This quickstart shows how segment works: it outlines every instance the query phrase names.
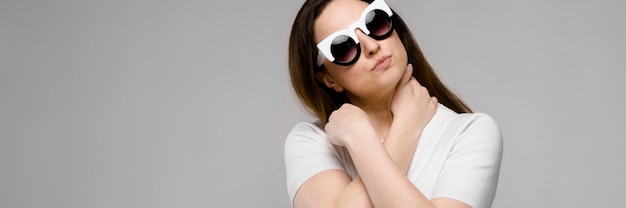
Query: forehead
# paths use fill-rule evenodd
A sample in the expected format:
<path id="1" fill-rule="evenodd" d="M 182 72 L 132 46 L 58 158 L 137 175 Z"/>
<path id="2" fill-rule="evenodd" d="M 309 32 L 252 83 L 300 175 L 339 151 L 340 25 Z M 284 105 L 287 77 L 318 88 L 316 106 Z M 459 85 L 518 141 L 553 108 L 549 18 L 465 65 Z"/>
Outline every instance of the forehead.
<path id="1" fill-rule="evenodd" d="M 361 14 L 369 4 L 365 2 L 358 0 L 334 0 L 329 2 L 321 13 L 317 18 L 314 24 L 314 30 L 315 42 L 318 43 L 326 37 L 334 32 L 348 28 L 351 24 L 358 20 Z"/>

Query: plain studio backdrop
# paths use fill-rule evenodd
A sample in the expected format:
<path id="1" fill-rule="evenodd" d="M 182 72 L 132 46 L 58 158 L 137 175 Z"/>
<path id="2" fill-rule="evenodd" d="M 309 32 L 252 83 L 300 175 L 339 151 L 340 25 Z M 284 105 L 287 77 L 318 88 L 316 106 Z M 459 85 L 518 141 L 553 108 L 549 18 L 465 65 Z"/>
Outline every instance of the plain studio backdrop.
<path id="1" fill-rule="evenodd" d="M 287 69 L 287 45 L 291 24 L 303 1 L 258 1 L 254 0 L 234 1 L 85 1 L 1 0 L 0 5 L 0 208 L 37 207 L 289 207 L 282 154 L 285 136 L 297 122 L 314 120 L 299 106 L 290 87 Z M 613 207 L 623 202 L 626 170 L 625 114 L 626 64 L 626 3 L 616 0 L 592 0 L 472 1 L 461 0 L 435 1 L 387 0 L 411 27 L 427 58 L 447 85 L 461 96 L 475 111 L 490 114 L 498 121 L 504 136 L 504 153 L 499 185 L 494 207 Z"/>

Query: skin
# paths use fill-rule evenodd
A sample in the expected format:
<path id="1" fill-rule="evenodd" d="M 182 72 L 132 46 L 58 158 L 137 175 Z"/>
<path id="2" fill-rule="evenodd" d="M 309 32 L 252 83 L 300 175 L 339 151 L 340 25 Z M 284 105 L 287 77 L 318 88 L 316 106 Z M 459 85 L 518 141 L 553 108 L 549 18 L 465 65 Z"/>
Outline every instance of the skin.
<path id="1" fill-rule="evenodd" d="M 466 208 L 471 207 L 455 199 L 443 198 L 427 199 L 408 179 L 406 175 L 422 130 L 436 112 L 437 100 L 429 96 L 428 91 L 411 76 L 412 66 L 407 64 L 407 54 L 395 30 L 391 36 L 383 40 L 372 39 L 357 29 L 357 35 L 361 43 L 361 54 L 358 61 L 350 66 L 341 66 L 325 61 L 326 72 L 318 74 L 318 78 L 328 87 L 337 91 L 346 93 L 352 104 L 345 104 L 332 113 L 325 128 L 330 143 L 347 148 L 360 175 L 354 179 L 342 170 L 328 170 L 318 173 L 303 184 L 295 195 L 294 207 L 419 207 Z M 319 16 L 314 25 L 315 39 L 317 43 L 333 32 L 344 29 L 357 20 L 368 4 L 357 0 L 336 0 L 329 3 Z M 381 57 L 391 57 L 391 63 L 380 70 L 371 71 Z"/>

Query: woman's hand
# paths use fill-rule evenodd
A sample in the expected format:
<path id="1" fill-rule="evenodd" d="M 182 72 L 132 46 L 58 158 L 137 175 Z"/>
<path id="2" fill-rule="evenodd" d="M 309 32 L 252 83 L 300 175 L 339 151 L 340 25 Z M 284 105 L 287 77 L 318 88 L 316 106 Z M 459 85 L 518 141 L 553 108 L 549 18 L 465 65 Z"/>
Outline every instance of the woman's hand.
<path id="1" fill-rule="evenodd" d="M 413 68 L 411 64 L 408 64 L 406 70 L 397 87 L 391 104 L 391 110 L 394 117 L 394 123 L 400 122 L 406 124 L 412 128 L 415 128 L 421 131 L 430 120 L 435 113 L 438 105 L 437 97 L 430 97 L 427 89 L 424 87 L 412 76 Z"/>
<path id="2" fill-rule="evenodd" d="M 326 125 L 325 130 L 327 134 L 327 138 L 330 143 L 340 146 L 346 146 L 350 142 L 357 142 L 361 139 L 374 139 L 378 140 L 375 135 L 377 135 L 375 130 L 367 114 L 363 110 L 356 106 L 348 103 L 345 103 L 338 109 L 332 112 Z"/>

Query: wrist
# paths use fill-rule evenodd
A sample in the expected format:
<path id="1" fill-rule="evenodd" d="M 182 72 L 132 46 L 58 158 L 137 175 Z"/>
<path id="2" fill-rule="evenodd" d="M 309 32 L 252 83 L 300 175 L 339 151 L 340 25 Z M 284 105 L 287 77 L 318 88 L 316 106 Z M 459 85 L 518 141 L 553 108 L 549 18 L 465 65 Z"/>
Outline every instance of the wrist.
<path id="1" fill-rule="evenodd" d="M 344 140 L 345 147 L 351 152 L 354 151 L 358 151 L 358 149 L 367 149 L 372 146 L 375 145 L 381 145 L 381 138 L 378 138 L 376 132 L 371 132 L 373 133 L 364 133 L 357 136 L 352 137 L 349 139 Z"/>
<path id="2" fill-rule="evenodd" d="M 421 132 L 423 127 L 423 124 L 421 129 L 419 124 L 418 126 L 418 121 L 416 118 L 412 118 L 408 116 L 398 116 L 394 118 L 390 128 L 390 132 L 395 132 L 399 133 L 403 135 L 410 135 L 417 136 L 422 133 Z"/>

